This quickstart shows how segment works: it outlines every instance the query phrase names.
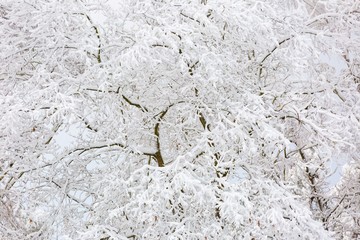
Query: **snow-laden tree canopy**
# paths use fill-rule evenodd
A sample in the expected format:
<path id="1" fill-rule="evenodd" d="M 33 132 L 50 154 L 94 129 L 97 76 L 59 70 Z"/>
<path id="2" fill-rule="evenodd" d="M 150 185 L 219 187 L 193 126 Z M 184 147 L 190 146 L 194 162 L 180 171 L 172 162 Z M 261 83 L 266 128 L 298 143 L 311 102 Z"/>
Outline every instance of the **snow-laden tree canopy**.
<path id="1" fill-rule="evenodd" d="M 317 239 L 354 238 L 360 235 L 359 214 L 353 214 L 347 209 L 359 209 L 359 201 L 351 201 L 360 193 L 360 184 L 347 185 L 353 178 L 344 178 L 332 192 L 328 192 L 329 161 L 341 152 L 353 158 L 352 163 L 359 165 L 360 129 L 360 69 L 360 6 L 357 0 L 302 1 L 206 0 L 172 1 L 164 0 L 119 0 L 116 7 L 103 1 L 5 0 L 0 5 L 0 58 L 0 234 L 5 239 L 272 239 Z M 359 179 L 358 172 L 348 170 L 344 174 Z M 335 189 L 347 189 L 345 193 Z"/>

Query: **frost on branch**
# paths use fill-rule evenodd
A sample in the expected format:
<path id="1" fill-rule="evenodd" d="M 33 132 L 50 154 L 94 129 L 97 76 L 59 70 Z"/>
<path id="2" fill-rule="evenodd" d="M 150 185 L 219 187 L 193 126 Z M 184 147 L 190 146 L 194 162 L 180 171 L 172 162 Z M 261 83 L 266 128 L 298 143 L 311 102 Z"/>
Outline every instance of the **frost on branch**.
<path id="1" fill-rule="evenodd" d="M 9 1 L 0 4 L 0 30 L 4 35 L 0 44 L 0 140 L 0 234 L 7 239 L 230 239 L 328 239 L 357 233 L 359 229 L 356 221 L 344 224 L 351 215 L 346 208 L 355 203 L 347 198 L 356 193 L 345 178 L 336 186 L 347 191 L 328 192 L 329 161 L 339 153 L 355 154 L 359 147 L 359 94 L 358 90 L 359 6 L 353 1 L 330 1 L 326 3 L 291 1 L 281 4 L 274 1 L 154 1 L 122 1 L 119 9 L 96 1 Z M 334 55 L 342 59 L 343 68 L 335 69 L 321 59 L 326 55 Z"/>

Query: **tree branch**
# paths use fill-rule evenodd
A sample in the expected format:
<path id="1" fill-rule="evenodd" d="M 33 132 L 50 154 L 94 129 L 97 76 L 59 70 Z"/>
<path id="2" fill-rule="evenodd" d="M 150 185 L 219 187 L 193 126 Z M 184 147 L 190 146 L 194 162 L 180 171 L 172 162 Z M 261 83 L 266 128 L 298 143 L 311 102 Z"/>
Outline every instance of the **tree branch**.
<path id="1" fill-rule="evenodd" d="M 126 102 L 130 105 L 140 109 L 140 110 L 144 112 L 148 112 L 148 109 L 145 107 L 137 103 L 132 102 L 131 100 L 124 95 L 121 95 Z M 119 94 L 120 92 L 120 87 L 118 87 L 116 91 L 112 90 L 103 91 L 103 90 L 91 88 L 85 88 L 84 90 L 97 92 L 106 93 L 112 93 Z"/>
<path id="2" fill-rule="evenodd" d="M 95 30 L 96 36 L 98 40 L 98 46 L 97 59 L 98 63 L 101 63 L 102 62 L 101 55 L 101 43 L 100 32 L 98 28 L 94 25 L 92 20 L 91 19 L 87 14 L 83 13 L 74 13 L 77 14 L 85 16 L 92 26 L 93 29 Z"/>

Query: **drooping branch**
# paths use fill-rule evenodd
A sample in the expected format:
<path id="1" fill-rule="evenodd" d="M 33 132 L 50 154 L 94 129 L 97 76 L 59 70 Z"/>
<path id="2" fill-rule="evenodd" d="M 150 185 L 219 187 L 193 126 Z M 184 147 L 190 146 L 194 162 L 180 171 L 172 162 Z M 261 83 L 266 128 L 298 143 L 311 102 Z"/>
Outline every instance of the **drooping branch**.
<path id="1" fill-rule="evenodd" d="M 283 44 L 287 42 L 295 37 L 295 35 L 291 35 L 291 36 L 284 39 L 279 42 L 278 42 L 277 46 L 273 47 L 259 62 L 259 80 L 262 74 L 263 68 L 263 64 L 267 59 L 268 58 Z M 316 35 L 319 33 L 308 31 L 302 31 L 299 33 L 304 34 Z M 327 34 L 326 36 L 328 36 Z"/>
<path id="2" fill-rule="evenodd" d="M 126 97 L 123 95 L 122 94 L 123 99 L 129 104 L 140 109 L 140 110 L 144 112 L 148 112 L 148 109 L 145 107 L 137 103 L 135 103 L 131 101 Z"/>
<path id="3" fill-rule="evenodd" d="M 127 148 L 124 144 L 118 143 L 110 143 L 112 144 L 107 144 L 94 146 L 79 148 L 73 150 L 67 154 L 67 156 L 72 154 L 76 152 L 79 152 L 78 155 L 81 155 L 86 152 L 92 150 L 100 149 L 104 148 L 115 147 L 119 147 L 124 149 Z M 154 154 L 153 153 L 141 152 L 142 155 L 150 156 L 154 156 Z M 139 153 L 136 151 L 130 150 L 130 153 Z"/>
<path id="4" fill-rule="evenodd" d="M 148 112 L 148 109 L 146 107 L 132 101 L 127 97 L 125 95 L 121 95 L 122 97 L 128 104 L 137 108 L 144 112 Z M 120 92 L 120 87 L 118 87 L 117 90 L 110 90 L 104 91 L 99 89 L 89 88 L 85 88 L 84 90 L 97 92 L 106 93 L 112 93 L 119 94 Z"/>
<path id="5" fill-rule="evenodd" d="M 93 23 L 89 16 L 87 14 L 86 16 L 88 20 L 92 25 L 92 26 L 95 31 L 96 35 L 98 39 L 98 48 L 97 59 L 98 63 L 101 63 L 102 62 L 101 55 L 101 40 L 99 30 Z"/>
<path id="6" fill-rule="evenodd" d="M 268 54 L 263 57 L 259 64 L 259 71 L 258 75 L 259 79 L 261 78 L 263 70 L 263 64 L 266 60 L 269 57 L 283 44 L 293 38 L 293 36 L 292 36 L 290 37 L 289 37 L 279 42 L 277 46 L 275 46 L 272 50 L 271 49 L 269 53 L 268 51 Z"/>
<path id="7" fill-rule="evenodd" d="M 273 54 L 272 53 L 276 52 L 274 51 L 276 50 L 283 44 L 293 38 L 293 36 L 291 37 L 289 37 L 279 42 L 277 46 L 276 46 L 271 50 L 270 51 L 267 55 L 266 54 L 260 62 L 260 66 L 262 66 L 262 65 L 269 56 Z"/>
<path id="8" fill-rule="evenodd" d="M 66 155 L 70 155 L 76 152 L 80 151 L 81 152 L 77 155 L 80 155 L 88 151 L 96 149 L 100 149 L 105 148 L 112 147 L 116 146 L 121 148 L 125 148 L 125 145 L 124 145 L 120 143 L 114 143 L 110 144 L 94 146 L 79 148 L 73 150 Z"/>
<path id="9" fill-rule="evenodd" d="M 99 27 L 96 27 L 92 20 L 89 16 L 90 15 L 88 15 L 84 13 L 75 13 L 77 14 L 85 16 L 89 22 L 92 26 L 93 29 L 95 30 L 96 36 L 98 40 L 98 46 L 97 57 L 96 55 L 98 63 L 101 63 L 102 62 L 101 55 L 101 41 L 100 32 L 98 28 Z"/>
<path id="10" fill-rule="evenodd" d="M 86 152 L 93 150 L 106 148 L 113 147 L 119 147 L 123 149 L 127 148 L 124 144 L 120 143 L 112 143 L 110 144 L 97 145 L 93 146 L 77 148 L 69 152 L 59 159 L 52 163 L 48 163 L 42 166 L 17 171 L 18 175 L 17 177 L 11 177 L 7 183 L 5 189 L 9 190 L 16 182 L 19 179 L 26 173 L 31 172 L 52 166 L 60 161 L 73 154 L 79 151 L 78 155 L 82 155 Z M 133 150 L 128 151 L 131 153 L 139 154 L 152 157 L 156 157 L 154 153 L 142 152 L 135 151 Z M 1 176 L 0 175 L 0 180 L 2 180 L 8 173 L 9 172 L 5 172 L 5 174 Z M 72 159 L 67 165 L 70 165 L 73 161 Z"/>

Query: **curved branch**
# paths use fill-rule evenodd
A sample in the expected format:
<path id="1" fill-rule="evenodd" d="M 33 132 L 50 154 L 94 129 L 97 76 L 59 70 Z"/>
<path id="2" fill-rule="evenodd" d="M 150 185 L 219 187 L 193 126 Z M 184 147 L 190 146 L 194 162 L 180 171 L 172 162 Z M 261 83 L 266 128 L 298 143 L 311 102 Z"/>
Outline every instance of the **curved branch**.
<path id="1" fill-rule="evenodd" d="M 160 134 L 159 130 L 160 122 L 166 114 L 168 110 L 168 108 L 161 113 L 159 117 L 159 121 L 155 124 L 154 131 L 154 133 L 156 137 L 156 154 L 155 152 L 154 156 L 156 159 L 159 167 L 164 167 L 164 161 L 161 153 L 160 142 Z"/>
<path id="2" fill-rule="evenodd" d="M 111 143 L 113 144 L 108 144 L 95 146 L 80 148 L 75 149 L 68 153 L 67 156 L 79 151 L 81 152 L 77 155 L 80 155 L 86 152 L 91 150 L 98 149 L 107 148 L 116 146 L 125 149 L 126 147 L 128 147 L 123 144 L 119 143 Z M 155 156 L 155 154 L 153 153 L 141 152 L 142 155 L 151 156 Z M 139 152 L 135 151 L 131 150 L 130 153 L 137 153 Z"/>
<path id="3" fill-rule="evenodd" d="M 132 102 L 131 100 L 124 95 L 121 95 L 124 100 L 130 105 L 140 109 L 140 110 L 144 112 L 148 112 L 148 109 L 145 107 L 137 103 Z M 119 94 L 120 92 L 120 87 L 118 87 L 116 91 L 112 90 L 103 91 L 103 90 L 91 88 L 85 88 L 84 90 L 97 92 L 106 93 L 112 93 Z"/>
<path id="4" fill-rule="evenodd" d="M 74 13 L 77 14 L 85 16 L 92 26 L 93 29 L 95 30 L 96 36 L 98 40 L 98 46 L 97 59 L 98 63 L 101 63 L 102 62 L 101 55 L 101 43 L 100 32 L 98 28 L 96 27 L 91 19 L 87 14 L 83 13 Z"/>
<path id="5" fill-rule="evenodd" d="M 137 103 L 134 103 L 128 99 L 128 98 L 123 95 L 122 94 L 123 99 L 129 104 L 140 109 L 140 110 L 144 112 L 148 112 L 148 109 L 145 107 Z"/>
<path id="6" fill-rule="evenodd" d="M 290 36 L 292 37 L 289 37 L 279 42 L 277 46 L 276 46 L 261 60 L 259 65 L 262 66 L 262 65 L 267 58 L 277 49 L 283 44 L 293 38 L 295 36 Z"/>
<path id="7" fill-rule="evenodd" d="M 160 124 L 161 122 L 170 108 L 177 104 L 183 103 L 186 101 L 178 101 L 180 102 L 170 104 L 170 105 L 165 108 L 166 109 L 162 111 L 154 117 L 159 116 L 158 119 L 157 123 L 155 125 L 154 129 L 154 133 L 156 137 L 156 151 L 154 155 L 153 155 L 157 162 L 159 167 L 164 167 L 165 165 L 164 160 L 161 153 L 160 138 L 160 130 L 159 132 Z"/>

